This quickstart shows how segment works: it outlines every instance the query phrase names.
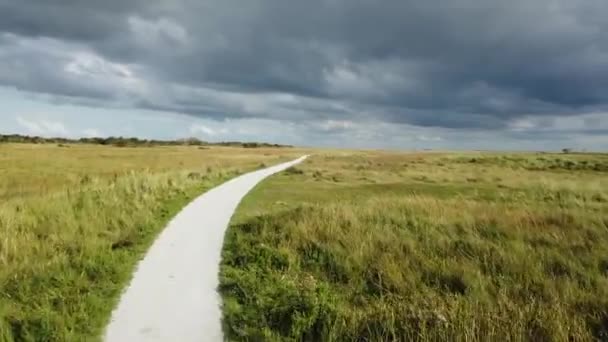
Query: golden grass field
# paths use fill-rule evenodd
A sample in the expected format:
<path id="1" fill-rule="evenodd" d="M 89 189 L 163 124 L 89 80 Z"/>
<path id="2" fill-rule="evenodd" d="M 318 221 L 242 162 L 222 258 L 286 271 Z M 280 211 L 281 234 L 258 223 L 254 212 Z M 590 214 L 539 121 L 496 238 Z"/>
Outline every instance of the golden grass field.
<path id="1" fill-rule="evenodd" d="M 608 340 L 608 154 L 484 153 L 405 153 L 343 151 L 329 153 L 319 152 L 302 164 L 264 182 L 248 195 L 240 206 L 227 234 L 223 254 L 221 289 L 224 298 L 225 330 L 231 340 L 288 341 L 581 341 Z"/>
<path id="2" fill-rule="evenodd" d="M 160 230 L 177 211 L 195 196 L 237 174 L 294 158 L 302 153 L 296 149 L 217 147 L 149 147 L 125 148 L 75 144 L 58 146 L 53 144 L 0 144 L 0 267 L 0 341 L 88 341 L 98 339 L 122 288 L 128 280 L 135 264 Z"/>
<path id="3" fill-rule="evenodd" d="M 98 341 L 122 289 L 128 281 L 137 261 L 170 218 L 192 198 L 238 174 L 312 153 L 307 161 L 259 184 L 239 206 L 227 234 L 223 254 L 220 291 L 224 299 L 224 328 L 229 341 L 395 341 L 414 340 L 521 341 L 579 341 L 608 340 L 608 154 L 400 152 L 192 146 L 115 147 L 80 144 L 0 144 L 0 341 Z"/>

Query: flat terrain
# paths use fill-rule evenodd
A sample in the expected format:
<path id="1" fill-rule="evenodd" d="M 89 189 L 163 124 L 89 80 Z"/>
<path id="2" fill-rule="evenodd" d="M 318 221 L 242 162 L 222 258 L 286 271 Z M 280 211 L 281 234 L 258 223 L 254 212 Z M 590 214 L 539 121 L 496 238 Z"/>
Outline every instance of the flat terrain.
<path id="1" fill-rule="evenodd" d="M 89 341 L 99 339 L 122 290 L 130 278 L 135 264 L 170 218 L 189 201 L 206 190 L 241 173 L 293 159 L 304 153 L 296 149 L 217 147 L 109 147 L 88 145 L 14 144 L 0 144 L 0 341 Z"/>
<path id="2" fill-rule="evenodd" d="M 242 198 L 258 183 L 263 179 L 299 163 L 304 157 L 294 160 L 251 172 L 233 179 L 209 191 L 192 201 L 174 217 L 149 249 L 143 259 L 138 265 L 128 288 L 122 296 L 119 304 L 113 314 L 105 335 L 105 342 L 141 341 L 152 342 L 178 341 L 183 342 L 222 341 L 221 306 L 217 290 L 219 283 L 219 268 L 224 235 L 233 214 Z"/>
<path id="3" fill-rule="evenodd" d="M 608 339 L 608 154 L 493 153 L 403 153 L 317 150 L 303 163 L 265 181 L 246 197 L 232 221 L 224 243 L 220 290 L 224 299 L 224 331 L 229 339 L 249 341 L 532 340 L 547 341 Z M 99 339 L 122 290 L 132 276 L 134 266 L 172 216 L 200 193 L 239 174 L 293 159 L 312 152 L 291 148 L 264 148 L 160 146 L 150 147 L 110 147 L 76 144 L 0 144 L 0 341 L 87 341 Z"/>
<path id="4" fill-rule="evenodd" d="M 108 179 L 123 175 L 128 172 L 138 172 L 157 173 L 181 171 L 217 174 L 221 172 L 228 173 L 258 167 L 260 163 L 270 163 L 297 157 L 301 154 L 297 149 L 277 148 L 254 148 L 191 146 L 118 147 L 95 145 L 69 144 L 0 144 L 0 200 L 26 197 L 30 195 L 41 196 L 76 185 L 91 177 L 95 177 Z"/>
<path id="5" fill-rule="evenodd" d="M 224 326 L 229 339 L 239 341 L 302 341 L 495 340 L 572 341 L 608 340 L 608 154 L 544 154 L 439 153 L 319 152 L 302 164 L 262 183 L 247 196 L 234 217 L 226 237 L 221 268 L 221 290 L 224 300 Z"/>

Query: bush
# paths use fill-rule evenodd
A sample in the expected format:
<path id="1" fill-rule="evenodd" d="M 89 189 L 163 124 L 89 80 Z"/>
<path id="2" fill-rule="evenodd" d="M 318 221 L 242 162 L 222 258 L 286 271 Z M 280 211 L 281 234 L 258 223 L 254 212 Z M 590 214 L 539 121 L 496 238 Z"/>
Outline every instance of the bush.
<path id="1" fill-rule="evenodd" d="M 288 167 L 284 172 L 291 175 L 300 175 L 304 174 L 304 171 L 298 168 L 294 167 Z"/>

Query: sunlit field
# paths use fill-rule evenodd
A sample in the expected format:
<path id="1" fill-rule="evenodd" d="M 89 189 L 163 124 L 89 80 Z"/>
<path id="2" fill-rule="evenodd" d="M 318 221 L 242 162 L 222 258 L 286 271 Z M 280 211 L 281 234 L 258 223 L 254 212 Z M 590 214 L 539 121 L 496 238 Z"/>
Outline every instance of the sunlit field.
<path id="1" fill-rule="evenodd" d="M 201 146 L 112 147 L 81 144 L 0 144 L 0 341 L 81 341 L 99 340 L 110 315 L 137 262 L 169 219 L 194 197 L 236 175 L 312 153 L 307 161 L 261 183 L 241 203 L 227 234 L 223 254 L 220 291 L 224 299 L 224 329 L 228 340 L 291 341 L 508 340 L 598 340 L 608 339 L 608 156 L 604 154 L 492 153 L 408 153 Z"/>
<path id="2" fill-rule="evenodd" d="M 73 144 L 0 144 L 0 341 L 89 341 L 99 339 L 122 289 L 130 278 L 134 266 L 157 234 L 177 211 L 193 198 L 208 189 L 241 173 L 295 158 L 302 153 L 296 149 L 262 148 L 162 146 L 128 148 Z"/>
<path id="3" fill-rule="evenodd" d="M 318 153 L 304 163 L 262 183 L 245 198 L 231 224 L 223 251 L 221 290 L 224 300 L 224 325 L 230 341 L 399 341 L 403 340 L 536 341 L 577 341 L 608 340 L 608 154 L 387 153 L 383 152 Z"/>

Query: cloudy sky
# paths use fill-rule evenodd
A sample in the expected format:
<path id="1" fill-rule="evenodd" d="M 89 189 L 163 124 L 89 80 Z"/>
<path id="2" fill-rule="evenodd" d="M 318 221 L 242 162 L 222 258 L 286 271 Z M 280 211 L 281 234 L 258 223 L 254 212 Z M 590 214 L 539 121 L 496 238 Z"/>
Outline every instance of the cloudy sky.
<path id="1" fill-rule="evenodd" d="M 116 135 L 162 138 L 197 137 L 207 140 L 254 140 L 312 146 L 483 149 L 559 149 L 566 147 L 594 150 L 608 150 L 608 3 L 604 0 L 319 0 L 297 1 L 273 0 L 19 0 L 0 0 L 0 132 L 56 136 L 103 136 Z"/>

